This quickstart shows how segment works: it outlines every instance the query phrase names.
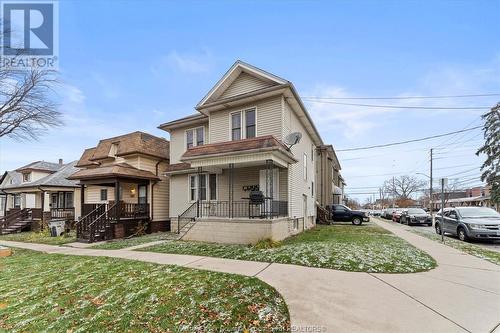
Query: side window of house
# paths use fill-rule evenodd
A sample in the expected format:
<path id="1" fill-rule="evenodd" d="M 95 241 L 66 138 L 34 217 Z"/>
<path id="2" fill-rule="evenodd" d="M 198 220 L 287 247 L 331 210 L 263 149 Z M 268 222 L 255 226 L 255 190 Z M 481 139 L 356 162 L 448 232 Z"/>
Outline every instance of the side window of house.
<path id="1" fill-rule="evenodd" d="M 314 182 L 311 182 L 311 196 L 314 197 Z"/>
<path id="2" fill-rule="evenodd" d="M 73 197 L 73 193 L 71 192 L 66 192 L 65 195 L 65 208 L 73 208 L 74 206 Z"/>
<path id="3" fill-rule="evenodd" d="M 101 189 L 100 192 L 100 200 L 103 201 L 107 201 L 107 189 Z"/>
<path id="4" fill-rule="evenodd" d="M 202 145 L 205 143 L 204 134 L 204 127 L 199 127 L 199 128 L 187 130 L 186 133 L 186 148 L 188 149 L 193 147 Z"/>
<path id="5" fill-rule="evenodd" d="M 186 145 L 187 149 L 193 147 L 194 143 L 194 132 L 193 130 L 190 130 L 186 131 Z"/>

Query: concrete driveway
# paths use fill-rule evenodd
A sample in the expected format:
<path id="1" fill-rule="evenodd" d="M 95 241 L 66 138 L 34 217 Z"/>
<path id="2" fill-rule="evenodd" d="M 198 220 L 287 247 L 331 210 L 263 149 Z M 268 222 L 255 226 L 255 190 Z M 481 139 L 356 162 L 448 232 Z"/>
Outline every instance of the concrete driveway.
<path id="1" fill-rule="evenodd" d="M 225 272 L 257 277 L 273 286 L 282 294 L 289 308 L 293 332 L 487 332 L 493 332 L 500 324 L 500 266 L 479 259 L 405 230 L 403 226 L 374 219 L 376 223 L 390 230 L 435 258 L 440 266 L 429 272 L 409 274 L 376 274 L 348 272 L 281 264 L 276 264 L 205 257 L 154 253 L 125 250 L 95 250 L 1 241 L 2 244 L 52 253 L 115 257 Z"/>

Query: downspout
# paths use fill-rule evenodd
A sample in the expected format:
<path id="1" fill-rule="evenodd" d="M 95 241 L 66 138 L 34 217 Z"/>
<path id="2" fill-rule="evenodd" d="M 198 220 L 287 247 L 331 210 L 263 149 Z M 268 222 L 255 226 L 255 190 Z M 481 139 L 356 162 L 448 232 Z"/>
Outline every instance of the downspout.
<path id="1" fill-rule="evenodd" d="M 151 221 L 153 221 L 154 217 L 154 187 L 157 183 L 159 181 L 155 180 L 151 186 Z M 155 166 L 155 175 L 158 176 L 159 170 L 159 165 L 162 161 L 161 160 L 157 162 Z"/>

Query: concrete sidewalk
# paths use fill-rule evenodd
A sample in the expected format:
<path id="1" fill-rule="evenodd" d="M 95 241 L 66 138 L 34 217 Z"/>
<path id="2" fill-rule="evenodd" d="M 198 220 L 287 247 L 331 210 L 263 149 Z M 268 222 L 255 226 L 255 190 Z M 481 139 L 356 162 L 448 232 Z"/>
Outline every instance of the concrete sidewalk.
<path id="1" fill-rule="evenodd" d="M 500 267 L 412 233 L 399 226 L 384 222 L 374 221 L 419 248 L 427 252 L 437 260 L 439 267 L 429 272 L 410 274 L 380 274 L 358 273 L 281 264 L 274 264 L 198 256 L 166 254 L 125 250 L 96 250 L 14 242 L 0 241 L 4 245 L 60 254 L 116 257 L 162 264 L 172 264 L 186 267 L 255 276 L 277 289 L 283 296 L 289 308 L 293 331 L 352 332 L 492 332 L 500 321 Z"/>

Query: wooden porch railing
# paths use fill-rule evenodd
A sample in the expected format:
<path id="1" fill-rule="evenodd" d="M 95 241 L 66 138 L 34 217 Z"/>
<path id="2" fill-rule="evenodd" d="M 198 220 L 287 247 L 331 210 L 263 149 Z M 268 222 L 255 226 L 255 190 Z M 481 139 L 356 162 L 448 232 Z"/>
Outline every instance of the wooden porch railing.
<path id="1" fill-rule="evenodd" d="M 8 227 L 18 221 L 26 220 L 41 219 L 42 213 L 42 209 L 30 208 L 23 208 L 25 209 L 14 210 L 4 217 L 0 218 L 0 234 L 3 229 Z"/>
<path id="2" fill-rule="evenodd" d="M 74 219 L 75 215 L 75 208 L 50 208 L 51 218 L 64 219 L 68 219 L 66 220 L 73 219 Z"/>

